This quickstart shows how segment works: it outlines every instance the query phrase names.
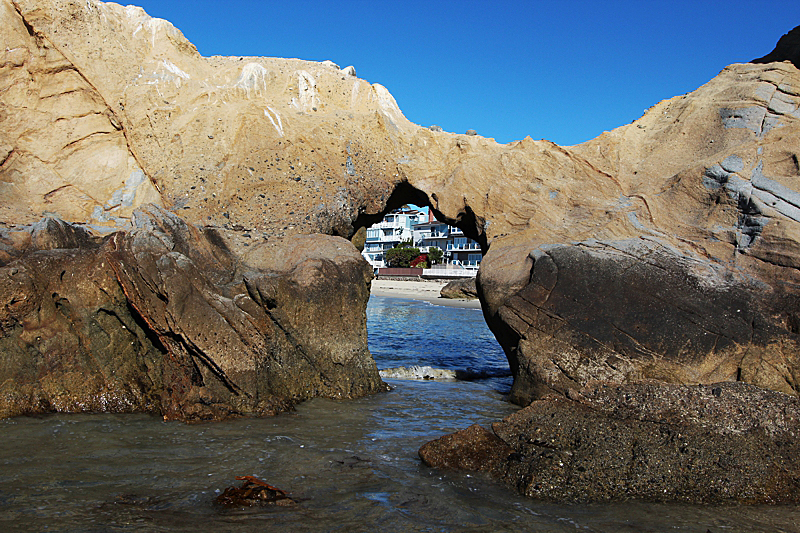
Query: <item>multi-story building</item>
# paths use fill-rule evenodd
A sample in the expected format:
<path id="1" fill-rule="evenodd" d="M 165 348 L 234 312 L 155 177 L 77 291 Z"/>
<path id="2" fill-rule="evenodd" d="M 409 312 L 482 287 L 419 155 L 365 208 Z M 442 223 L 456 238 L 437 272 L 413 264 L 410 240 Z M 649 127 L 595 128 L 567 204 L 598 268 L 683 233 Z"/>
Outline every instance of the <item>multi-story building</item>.
<path id="1" fill-rule="evenodd" d="M 382 221 L 373 225 L 367 229 L 367 235 L 364 249 L 362 254 L 369 263 L 375 268 L 382 268 L 386 266 L 384 256 L 384 252 L 405 241 L 414 241 L 413 225 L 422 222 L 427 218 L 426 213 L 418 210 L 405 207 L 394 211 L 386 215 Z"/>
<path id="2" fill-rule="evenodd" d="M 435 219 L 431 210 L 429 209 L 426 221 L 415 224 L 413 228 L 413 237 L 415 245 L 420 248 L 421 253 L 428 253 L 431 247 L 436 247 L 445 252 L 447 248 L 447 243 L 450 238 L 450 226 Z"/>
<path id="3" fill-rule="evenodd" d="M 444 268 L 453 268 L 471 270 L 473 276 L 483 257 L 478 243 L 466 237 L 460 229 L 436 220 L 430 208 L 426 212 L 410 208 L 403 208 L 387 214 L 382 221 L 368 228 L 365 246 L 362 255 L 375 268 L 386 268 L 384 252 L 402 242 L 411 240 L 421 253 L 428 253 L 433 246 L 441 249 L 443 253 Z"/>
<path id="4" fill-rule="evenodd" d="M 447 247 L 445 255 L 448 259 L 450 263 L 467 267 L 477 268 L 480 264 L 482 257 L 482 253 L 479 244 L 475 241 L 464 236 L 463 231 L 456 227 L 450 227 L 450 240 L 448 240 Z"/>

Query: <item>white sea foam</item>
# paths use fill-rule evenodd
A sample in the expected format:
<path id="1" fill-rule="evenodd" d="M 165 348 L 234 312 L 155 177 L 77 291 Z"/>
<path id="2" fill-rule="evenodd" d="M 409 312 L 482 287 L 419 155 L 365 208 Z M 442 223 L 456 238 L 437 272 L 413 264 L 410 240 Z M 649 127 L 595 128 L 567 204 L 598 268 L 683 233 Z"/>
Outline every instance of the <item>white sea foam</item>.
<path id="1" fill-rule="evenodd" d="M 438 369 L 427 366 L 418 366 L 414 365 L 409 367 L 400 367 L 385 369 L 379 371 L 381 377 L 385 379 L 429 380 L 456 380 L 456 371 L 445 369 Z"/>
<path id="2" fill-rule="evenodd" d="M 511 375 L 510 370 L 485 369 L 481 370 L 470 369 L 458 370 L 433 368 L 429 366 L 424 366 L 412 365 L 414 366 L 392 368 L 379 370 L 380 376 L 385 379 L 416 380 L 428 380 L 447 381 L 454 380 L 469 381 L 494 377 L 503 377 Z"/>

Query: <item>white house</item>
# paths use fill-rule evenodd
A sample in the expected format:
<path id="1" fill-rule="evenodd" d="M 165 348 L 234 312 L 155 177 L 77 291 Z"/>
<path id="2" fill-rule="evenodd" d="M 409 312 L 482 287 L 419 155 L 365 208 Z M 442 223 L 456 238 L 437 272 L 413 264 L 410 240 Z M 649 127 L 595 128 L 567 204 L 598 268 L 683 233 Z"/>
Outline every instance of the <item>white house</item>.
<path id="1" fill-rule="evenodd" d="M 386 215 L 382 221 L 368 228 L 365 246 L 362 254 L 374 269 L 386 267 L 384 253 L 401 242 L 411 240 L 421 253 L 428 253 L 433 246 L 442 249 L 445 263 L 438 268 L 466 270 L 465 274 L 474 276 L 483 257 L 478 243 L 466 237 L 460 229 L 436 220 L 431 210 L 423 211 L 411 208 L 405 208 L 392 211 Z"/>
<path id="2" fill-rule="evenodd" d="M 413 228 L 415 224 L 422 222 L 428 217 L 425 212 L 405 207 L 393 211 L 386 215 L 382 221 L 373 225 L 367 229 L 367 235 L 364 249 L 361 255 L 375 268 L 382 268 L 386 266 L 384 259 L 384 252 L 392 248 L 403 241 L 414 240 Z"/>

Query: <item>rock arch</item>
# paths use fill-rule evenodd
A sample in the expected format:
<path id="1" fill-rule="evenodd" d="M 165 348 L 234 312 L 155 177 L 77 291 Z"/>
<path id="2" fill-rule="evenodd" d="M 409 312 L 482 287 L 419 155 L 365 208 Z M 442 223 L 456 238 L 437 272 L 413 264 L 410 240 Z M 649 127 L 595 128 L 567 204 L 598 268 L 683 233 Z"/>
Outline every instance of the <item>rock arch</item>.
<path id="1" fill-rule="evenodd" d="M 4 35 L 14 50 L 2 67 L 20 91 L 20 120 L 1 119 L 2 231 L 2 343 L 13 364 L 0 379 L 7 402 L 0 414 L 53 409 L 83 409 L 88 397 L 122 398 L 120 410 L 156 409 L 175 417 L 208 417 L 267 412 L 315 395 L 351 397 L 380 390 L 381 383 L 366 350 L 363 314 L 370 277 L 349 239 L 404 198 L 432 207 L 442 219 L 460 227 L 487 251 L 478 279 L 486 319 L 509 355 L 515 374 L 515 398 L 522 403 L 550 391 L 568 393 L 596 378 L 622 382 L 650 379 L 679 383 L 738 379 L 797 395 L 800 375 L 797 340 L 800 209 L 796 165 L 800 74 L 789 62 L 733 65 L 695 92 L 658 103 L 636 121 L 574 148 L 528 138 L 504 146 L 482 136 L 433 131 L 408 122 L 387 90 L 342 72 L 334 64 L 270 58 L 205 58 L 171 25 L 115 4 L 0 0 Z M 119 309 L 124 300 L 157 335 L 178 366 L 152 363 L 157 353 L 143 347 L 130 379 L 117 382 L 104 369 L 77 362 L 68 372 L 99 375 L 96 386 L 63 388 L 64 377 L 35 381 L 46 354 L 97 354 L 86 333 L 99 309 Z M 61 280 L 46 266 L 72 262 L 98 278 L 72 287 L 91 308 L 79 316 L 51 314 L 34 319 L 41 288 Z M 57 237 L 38 239 L 34 225 L 44 213 L 81 229 L 90 245 L 65 251 Z M 230 338 L 216 345 L 187 309 L 203 307 Z M 15 388 L 14 381 L 24 374 L 28 386 Z"/>

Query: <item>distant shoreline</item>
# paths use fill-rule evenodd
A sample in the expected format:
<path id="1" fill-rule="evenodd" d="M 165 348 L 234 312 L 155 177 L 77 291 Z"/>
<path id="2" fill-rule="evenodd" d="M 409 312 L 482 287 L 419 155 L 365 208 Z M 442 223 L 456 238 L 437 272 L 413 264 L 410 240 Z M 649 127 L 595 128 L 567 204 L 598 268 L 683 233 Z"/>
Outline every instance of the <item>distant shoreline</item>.
<path id="1" fill-rule="evenodd" d="M 428 302 L 435 305 L 480 309 L 481 307 L 479 300 L 441 298 L 439 295 L 442 287 L 446 285 L 447 281 L 413 281 L 397 280 L 377 279 L 372 281 L 371 290 L 371 295 L 381 297 L 410 299 Z"/>

